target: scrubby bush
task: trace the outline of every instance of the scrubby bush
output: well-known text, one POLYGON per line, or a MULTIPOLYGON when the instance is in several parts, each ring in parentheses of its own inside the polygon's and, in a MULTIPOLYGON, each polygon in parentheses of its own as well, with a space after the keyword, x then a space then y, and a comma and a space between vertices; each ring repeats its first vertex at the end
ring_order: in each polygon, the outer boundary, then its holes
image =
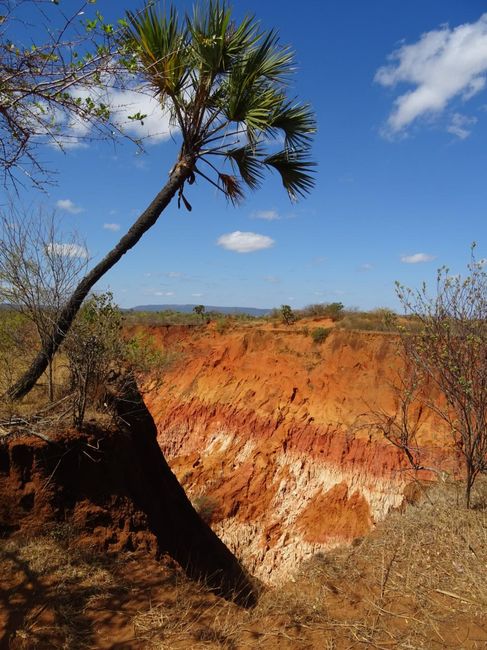
POLYGON ((171 325, 200 326, 203 318, 194 312, 182 312, 171 310, 164 310, 162 311, 129 311, 124 313, 125 320, 128 325, 166 326, 171 325))
POLYGON ((315 344, 320 344, 324 342, 330 333, 331 332, 331 328, 318 327, 313 330, 312 329, 311 335, 312 339, 315 344))
POLYGON ((345 329, 350 329, 370 331, 378 331, 393 332, 398 330, 398 316, 391 310, 387 308, 379 308, 366 312, 350 310, 345 311, 341 320, 338 326, 345 329))
POLYGON ((223 334, 229 329, 230 325, 230 321, 229 317, 221 316, 217 318, 215 325, 215 329, 219 334, 223 334))
POLYGON ((114 359, 121 359, 123 355, 123 341, 121 336, 122 322, 122 314, 114 303, 112 294, 108 292, 103 294, 94 295, 89 298, 78 314, 69 334, 65 341, 64 350, 67 356, 69 369, 71 374, 71 387, 74 393, 73 406, 73 417, 74 425, 78 428, 82 426, 88 401, 104 379, 114 359))
POLYGON ((318 303, 309 305, 300 310, 299 314, 301 317, 314 318, 327 318, 336 321, 340 320, 343 316, 344 305, 340 302, 334 302, 332 303, 318 303))

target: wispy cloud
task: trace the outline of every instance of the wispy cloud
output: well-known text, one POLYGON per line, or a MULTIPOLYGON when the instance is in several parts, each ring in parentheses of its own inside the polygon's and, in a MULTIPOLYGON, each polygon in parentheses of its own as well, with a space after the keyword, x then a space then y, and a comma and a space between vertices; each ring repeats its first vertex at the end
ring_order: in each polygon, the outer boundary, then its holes
POLYGON ((218 238, 217 245, 221 246, 225 249, 239 253, 249 253, 259 250, 271 248, 275 243, 273 239, 267 236, 251 232, 233 231, 235 232, 224 234, 218 238))
POLYGON ((88 252, 86 248, 78 244, 72 243, 63 243, 53 242, 49 244, 48 243, 47 248, 49 253, 53 253, 57 255, 67 257, 84 258, 88 258, 88 252))
POLYGON ((115 232, 120 230, 120 224, 116 223, 104 223, 103 226, 104 229, 109 230, 115 232))
POLYGON ((262 210, 253 212, 251 215, 252 218, 265 220, 269 221, 278 220, 282 218, 278 211, 274 209, 268 210, 262 210))
POLYGON ((281 281, 279 277, 277 276, 272 275, 268 275, 263 278, 266 282, 268 282, 272 284, 276 284, 280 282, 281 281))
POLYGON ((318 255, 317 257, 313 257, 307 265, 308 266, 310 267, 321 266, 326 263, 326 257, 323 255, 318 255))
POLYGON ((61 210, 67 212, 71 214, 77 214, 83 212, 83 208, 77 205, 70 199, 61 199, 56 202, 56 207, 61 210))
POLYGON ((155 291, 154 290, 153 295, 160 297, 163 296, 168 297, 176 295, 171 291, 155 291))
POLYGON ((358 268, 359 271, 363 271, 366 272, 371 270, 374 268, 373 264, 369 263, 362 263, 358 268))
POLYGON ((477 117, 469 117, 465 115, 458 113, 454 113, 451 119, 450 123, 447 127, 446 131, 452 134, 463 140, 467 138, 471 133, 471 127, 477 123, 477 117))
POLYGON ((409 264, 413 264, 429 262, 435 259, 434 255, 423 253, 417 253, 410 255, 405 255, 401 256, 401 262, 409 264))
MULTIPOLYGON (((460 97, 466 102, 485 87, 487 71, 487 12, 475 22, 463 24, 453 28, 446 25, 423 34, 416 43, 403 45, 390 55, 388 64, 379 68, 375 76, 375 81, 386 87, 394 87, 401 82, 412 85, 412 89, 401 94, 394 102, 394 107, 387 121, 386 131, 390 136, 402 132, 418 118, 428 115, 439 115, 453 98, 460 97)), ((462 138, 463 131, 455 134, 462 138)))

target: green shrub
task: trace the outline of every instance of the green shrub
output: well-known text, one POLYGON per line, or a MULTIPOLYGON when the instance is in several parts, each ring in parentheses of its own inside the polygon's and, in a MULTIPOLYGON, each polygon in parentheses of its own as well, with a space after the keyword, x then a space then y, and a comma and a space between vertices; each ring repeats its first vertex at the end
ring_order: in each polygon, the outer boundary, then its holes
POLYGON ((215 329, 219 334, 223 334, 229 329, 230 325, 230 319, 225 317, 220 317, 216 320, 215 329))
POLYGON ((314 329, 311 333, 311 335, 312 339, 315 344, 320 344, 324 342, 330 333, 331 332, 331 328, 330 328, 319 327, 314 329))

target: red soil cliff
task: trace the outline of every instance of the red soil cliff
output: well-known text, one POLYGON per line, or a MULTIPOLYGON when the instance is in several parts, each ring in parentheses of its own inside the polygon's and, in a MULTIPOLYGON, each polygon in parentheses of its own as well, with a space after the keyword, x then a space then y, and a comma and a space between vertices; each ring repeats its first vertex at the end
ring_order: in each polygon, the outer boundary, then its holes
MULTIPOLYGON (((368 427, 358 426, 376 409, 395 410, 397 398, 391 386, 398 372, 397 337, 389 334, 334 330, 322 345, 314 344, 307 328, 301 322, 291 327, 241 323, 220 334, 212 325, 200 328, 168 327, 148 328, 159 346, 179 352, 178 359, 167 371, 162 389, 147 392, 145 399, 158 427, 158 441, 183 486, 196 503, 202 503, 215 531, 254 574, 275 584, 292 572, 301 561, 322 550, 363 535, 392 508, 401 506, 405 487, 412 477, 400 452, 368 427)), ((425 421, 419 440, 431 462, 438 463, 447 439, 432 419, 425 421)))

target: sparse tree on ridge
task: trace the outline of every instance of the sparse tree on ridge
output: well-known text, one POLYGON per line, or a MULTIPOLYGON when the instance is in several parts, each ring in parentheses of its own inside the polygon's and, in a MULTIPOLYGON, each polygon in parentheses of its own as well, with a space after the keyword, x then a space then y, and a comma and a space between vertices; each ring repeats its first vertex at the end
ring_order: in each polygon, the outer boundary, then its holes
POLYGON ((283 321, 286 325, 290 325, 295 322, 296 318, 295 314, 291 307, 288 305, 282 305, 280 309, 281 315, 283 321))
POLYGON ((182 141, 179 152, 166 184, 118 243, 81 281, 62 311, 47 343, 35 358, 31 367, 9 391, 9 396, 16 400, 29 392, 62 342, 83 301, 97 281, 121 259, 156 222, 160 215, 177 194, 179 203, 191 210, 187 196, 188 188, 199 178, 215 187, 234 204, 242 200, 246 189, 257 190, 269 169, 277 172, 291 200, 307 194, 314 187, 313 162, 309 159, 311 139, 316 129, 314 114, 309 105, 299 102, 289 95, 289 88, 294 69, 294 58, 291 49, 280 45, 275 31, 264 32, 253 17, 245 17, 240 24, 233 23, 230 9, 220 0, 211 0, 203 7, 197 6, 191 16, 179 17, 174 6, 164 14, 150 3, 138 14, 129 13, 119 41, 125 58, 131 57, 136 72, 169 113, 172 121, 179 129, 182 141), (281 151, 274 148, 281 136, 285 138, 281 151))
POLYGON ((193 308, 193 312, 202 318, 204 318, 205 308, 205 306, 203 305, 195 305, 193 308))

